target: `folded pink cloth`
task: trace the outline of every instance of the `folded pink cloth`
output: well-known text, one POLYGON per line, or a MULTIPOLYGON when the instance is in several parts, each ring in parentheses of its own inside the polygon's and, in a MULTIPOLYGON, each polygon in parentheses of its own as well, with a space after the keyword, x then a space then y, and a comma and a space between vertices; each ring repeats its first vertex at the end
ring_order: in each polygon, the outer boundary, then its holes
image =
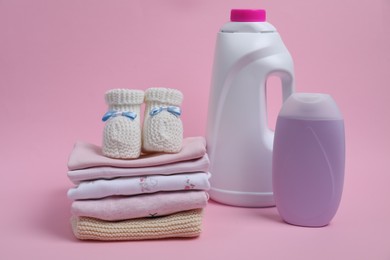
POLYGON ((78 170, 68 171, 68 177, 74 184, 78 184, 83 181, 89 180, 102 179, 111 179, 119 177, 149 176, 150 175, 169 175, 182 173, 199 172, 207 172, 209 167, 209 160, 207 154, 202 157, 197 159, 167 164, 150 167, 130 168, 106 167, 96 167, 78 170))
POLYGON ((75 145, 73 150, 70 155, 68 163, 68 170, 77 170, 92 167, 107 166, 131 168, 136 167, 147 167, 168 164, 200 158, 206 154, 206 142, 204 137, 190 137, 183 140, 183 145, 182 150, 178 153, 174 153, 170 154, 164 153, 146 154, 137 159, 130 159, 126 160, 122 159, 116 159, 105 157, 102 153, 101 147, 95 145, 82 142, 77 142, 75 145))
POLYGON ((205 191, 180 191, 176 192, 164 192, 134 196, 124 197, 110 197, 98 200, 84 200, 74 201, 71 208, 72 214, 75 216, 91 217, 99 219, 111 221, 147 217, 151 217, 167 215, 182 211, 203 208, 207 205, 208 195, 205 191))

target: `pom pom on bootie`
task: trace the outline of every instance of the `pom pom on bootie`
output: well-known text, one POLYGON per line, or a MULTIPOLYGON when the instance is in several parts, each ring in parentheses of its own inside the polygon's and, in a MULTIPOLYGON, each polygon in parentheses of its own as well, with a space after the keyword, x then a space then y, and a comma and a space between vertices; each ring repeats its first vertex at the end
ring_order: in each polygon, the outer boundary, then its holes
POLYGON ((182 147, 183 135, 183 126, 180 118, 181 112, 180 106, 183 99, 183 95, 179 90, 166 88, 150 88, 145 91, 145 101, 146 105, 143 129, 143 152, 155 152, 176 153, 180 151, 182 147))
POLYGON ((102 120, 106 123, 104 129, 102 151, 105 156, 113 158, 126 159, 139 158, 141 151, 141 134, 140 111, 140 107, 144 100, 144 92, 140 90, 118 89, 113 89, 105 93, 105 100, 109 108, 108 112, 103 116, 102 120))

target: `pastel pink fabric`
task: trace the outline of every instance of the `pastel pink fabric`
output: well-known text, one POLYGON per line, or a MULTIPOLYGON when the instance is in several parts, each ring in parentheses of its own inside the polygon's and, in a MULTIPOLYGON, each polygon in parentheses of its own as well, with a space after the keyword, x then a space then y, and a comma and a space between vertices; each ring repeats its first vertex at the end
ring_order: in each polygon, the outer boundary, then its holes
POLYGON ((200 208, 204 208, 207 204, 208 198, 208 194, 204 191, 180 191, 176 192, 164 192, 134 196, 124 197, 110 197, 98 200, 85 200, 73 201, 71 209, 73 216, 83 216, 96 218, 111 221, 147 217, 153 217, 167 215, 182 211, 200 208))
POLYGON ((74 184, 78 184, 83 181, 89 180, 102 179, 111 179, 119 177, 132 177, 136 176, 159 175, 167 175, 183 173, 198 172, 207 172, 209 167, 209 159, 207 153, 205 155, 197 159, 167 164, 159 165, 151 167, 129 168, 107 167, 95 167, 78 170, 68 171, 68 177, 74 184))
POLYGON ((206 142, 204 137, 190 137, 184 139, 182 150, 178 153, 171 154, 165 153, 158 153, 141 155, 141 157, 137 159, 128 159, 130 160, 108 158, 103 155, 101 147, 96 145, 83 142, 77 142, 74 147, 70 155, 68 163, 68 170, 77 170, 92 167, 106 166, 131 168, 138 167, 147 167, 167 164, 200 158, 206 154, 206 142))

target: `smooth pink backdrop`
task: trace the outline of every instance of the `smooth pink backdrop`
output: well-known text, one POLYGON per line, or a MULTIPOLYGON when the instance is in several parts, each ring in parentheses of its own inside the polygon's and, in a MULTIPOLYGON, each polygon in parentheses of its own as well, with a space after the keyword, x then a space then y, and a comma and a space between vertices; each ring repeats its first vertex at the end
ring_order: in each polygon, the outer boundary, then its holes
MULTIPOLYGON (((239 1, 175 0, 110 1, 96 0, 2 0, 0 4, 0 103, 1 119, 0 136, 1 184, 0 259, 261 259, 390 259, 390 177, 388 163, 390 156, 389 76, 390 70, 390 0, 327 0, 265 1, 243 0, 239 1), (339 210, 331 225, 325 228, 301 228, 282 223, 275 208, 255 209, 228 207, 211 202, 205 213, 202 235, 198 239, 107 243, 77 241, 72 235, 69 224, 70 202, 66 196, 66 190, 72 186, 66 175, 67 158, 75 141, 82 140, 100 144, 103 125, 100 119, 106 108, 103 97, 105 91, 111 88, 133 88, 144 89, 154 86, 177 88, 184 92, 183 119, 186 136, 204 135, 216 31, 228 20, 230 8, 266 8, 268 13, 268 20, 277 27, 294 59, 298 91, 330 93, 337 101, 345 117, 347 144, 345 189, 339 210)), ((277 100, 271 100, 272 126, 277 109, 277 100)))

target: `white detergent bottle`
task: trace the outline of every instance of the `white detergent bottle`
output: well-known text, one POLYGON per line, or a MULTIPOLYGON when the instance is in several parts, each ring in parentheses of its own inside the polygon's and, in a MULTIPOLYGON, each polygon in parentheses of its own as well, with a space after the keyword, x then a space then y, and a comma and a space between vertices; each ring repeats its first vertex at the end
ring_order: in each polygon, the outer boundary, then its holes
POLYGON ((212 82, 209 103, 207 130, 207 149, 210 159, 211 186, 210 195, 213 200, 229 205, 247 207, 267 207, 275 205, 272 187, 272 153, 274 133, 267 125, 266 83, 269 76, 276 76, 280 78, 282 87, 283 101, 291 95, 294 89, 293 61, 280 36, 273 25, 266 22, 265 10, 247 10, 233 9, 231 13, 231 22, 226 23, 218 33, 215 53, 212 82))

